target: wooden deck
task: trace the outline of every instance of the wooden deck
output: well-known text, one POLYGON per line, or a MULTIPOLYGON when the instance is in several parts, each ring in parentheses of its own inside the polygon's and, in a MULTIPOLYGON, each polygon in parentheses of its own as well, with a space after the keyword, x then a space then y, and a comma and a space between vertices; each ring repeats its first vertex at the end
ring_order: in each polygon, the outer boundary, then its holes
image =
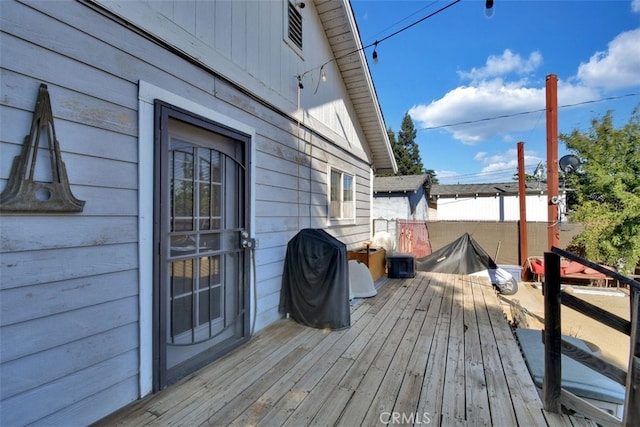
POLYGON ((340 331, 327 331, 302 326, 291 320, 282 320, 257 333, 246 345, 161 392, 134 403, 102 421, 99 425, 190 425, 262 425, 269 426, 340 425, 344 426, 409 425, 577 426, 594 424, 585 419, 546 413, 491 285, 478 278, 465 276, 419 273, 414 279, 389 279, 380 286, 376 297, 356 301, 352 308, 351 328, 340 331))

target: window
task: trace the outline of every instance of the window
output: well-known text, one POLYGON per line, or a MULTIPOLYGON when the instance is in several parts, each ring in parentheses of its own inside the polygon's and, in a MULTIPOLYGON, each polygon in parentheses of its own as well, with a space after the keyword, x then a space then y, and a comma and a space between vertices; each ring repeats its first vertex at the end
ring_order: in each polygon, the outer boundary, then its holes
POLYGON ((287 41, 293 46, 302 52, 303 45, 302 32, 302 15, 293 2, 289 1, 288 2, 287 14, 286 19, 287 25, 286 29, 287 37, 287 41))
POLYGON ((349 220, 349 222, 355 221, 355 178, 353 175, 331 168, 330 172, 329 199, 329 220, 349 220))

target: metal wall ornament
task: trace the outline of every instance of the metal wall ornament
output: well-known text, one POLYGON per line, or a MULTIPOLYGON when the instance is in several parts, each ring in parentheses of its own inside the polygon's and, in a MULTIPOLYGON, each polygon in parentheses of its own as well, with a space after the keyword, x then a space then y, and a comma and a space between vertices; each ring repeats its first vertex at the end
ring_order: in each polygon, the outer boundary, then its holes
POLYGON ((25 138, 20 155, 14 157, 10 174, 7 185, 0 196, 0 212, 17 212, 58 213, 83 212, 85 201, 76 199, 71 192, 65 166, 62 160, 59 143, 56 137, 50 99, 46 84, 41 84, 36 104, 30 132, 25 138), (45 147, 41 149, 49 156, 51 175, 51 182, 35 181, 36 163, 40 149, 40 140, 44 133, 48 144, 48 153, 45 147))

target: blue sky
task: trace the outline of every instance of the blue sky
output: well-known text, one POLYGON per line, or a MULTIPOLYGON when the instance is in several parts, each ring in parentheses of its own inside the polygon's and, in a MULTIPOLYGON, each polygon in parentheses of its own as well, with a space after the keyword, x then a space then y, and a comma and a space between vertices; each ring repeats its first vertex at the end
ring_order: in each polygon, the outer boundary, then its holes
MULTIPOLYGON (((441 184, 484 182, 509 182, 517 171, 517 142, 524 141, 526 172, 531 174, 540 161, 546 162, 545 80, 547 75, 554 74, 558 77, 559 133, 590 129, 592 119, 601 117, 611 109, 617 127, 628 123, 633 108, 640 104, 640 0, 619 0, 593 1, 495 0, 493 17, 485 17, 484 0, 464 0, 402 32, 378 43, 378 64, 372 62, 372 47, 365 50, 386 125, 398 132, 404 113, 409 112, 418 130, 416 139, 425 168, 435 170, 441 184), (475 122, 465 125, 443 126, 469 121, 475 122), (514 117, 484 120, 509 115, 514 117)), ((454 1, 352 0, 352 7, 364 47, 381 39, 454 1)), ((559 141, 559 157, 567 153, 564 143, 559 141)))

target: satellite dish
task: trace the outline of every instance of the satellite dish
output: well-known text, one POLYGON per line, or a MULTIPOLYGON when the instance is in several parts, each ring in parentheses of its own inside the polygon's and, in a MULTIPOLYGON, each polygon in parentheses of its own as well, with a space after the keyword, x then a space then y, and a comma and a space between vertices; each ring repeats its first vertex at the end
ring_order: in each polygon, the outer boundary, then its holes
POLYGON ((576 156, 572 154, 568 154, 559 159, 559 165, 562 171, 567 174, 574 172, 581 164, 580 159, 576 156))

